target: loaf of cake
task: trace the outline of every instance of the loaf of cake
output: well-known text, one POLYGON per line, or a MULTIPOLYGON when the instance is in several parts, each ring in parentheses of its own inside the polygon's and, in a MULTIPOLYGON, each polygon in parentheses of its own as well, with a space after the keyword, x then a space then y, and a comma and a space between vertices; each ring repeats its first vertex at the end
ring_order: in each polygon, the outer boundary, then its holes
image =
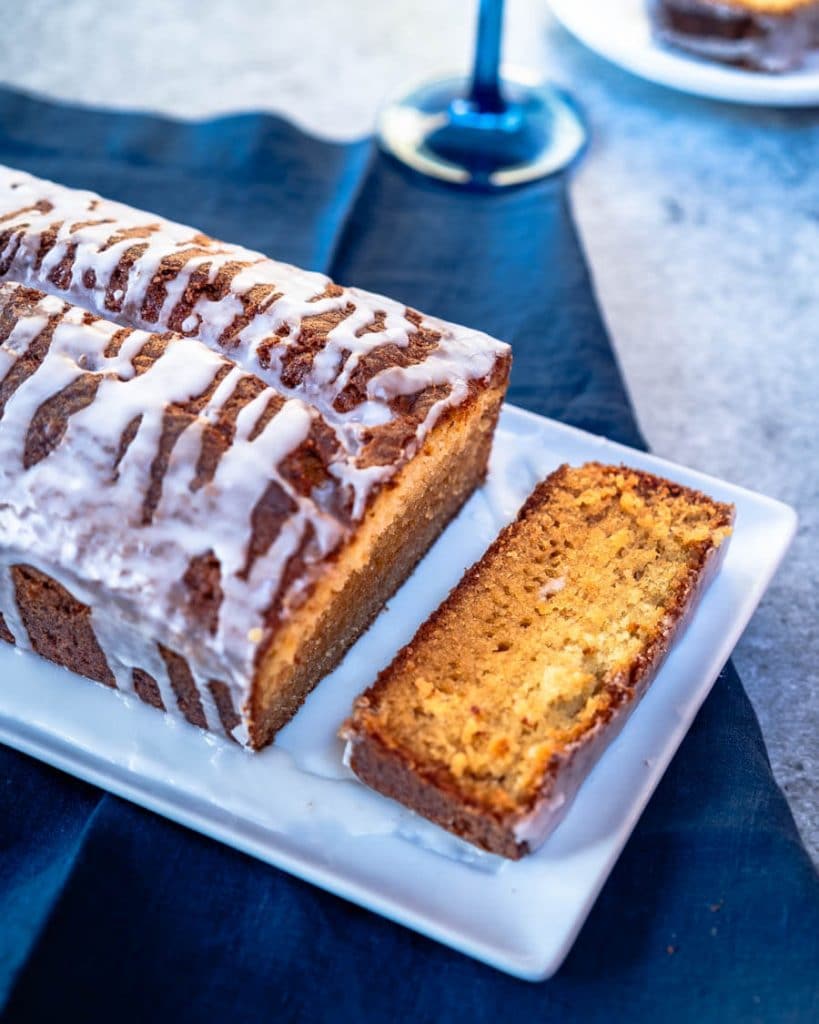
POLYGON ((506 347, 477 340, 476 368, 454 361, 430 370, 429 386, 464 394, 447 398, 425 434, 409 410, 391 404, 389 388, 353 418, 351 408, 330 423, 315 405, 279 391, 196 339, 120 326, 60 298, 11 281, 0 286, 0 637, 109 686, 133 693, 148 703, 256 748, 268 742, 369 622, 483 476, 509 367, 506 347), (346 429, 380 409, 413 440, 395 447, 389 462, 369 459, 365 431, 355 453, 346 429))
POLYGON ((387 481, 402 461, 412 456, 445 411, 463 405, 479 384, 501 386, 509 365, 509 348, 481 333, 425 316, 390 299, 353 288, 342 288, 321 274, 304 271, 151 214, 0 166, 0 276, 62 296, 121 325, 159 331, 170 330, 203 341, 286 396, 303 399, 317 408, 367 473, 367 481, 387 481))
POLYGON ((732 507, 648 473, 593 463, 577 468, 561 467, 535 490, 518 516, 363 695, 343 729, 350 767, 363 782, 484 849, 515 860, 538 846, 555 826, 584 778, 644 692, 726 548, 733 517, 732 507))
POLYGON ((754 70, 769 72, 785 72, 803 64, 808 54, 819 49, 819 2, 815 0, 649 0, 656 31, 661 40, 698 56, 754 70))

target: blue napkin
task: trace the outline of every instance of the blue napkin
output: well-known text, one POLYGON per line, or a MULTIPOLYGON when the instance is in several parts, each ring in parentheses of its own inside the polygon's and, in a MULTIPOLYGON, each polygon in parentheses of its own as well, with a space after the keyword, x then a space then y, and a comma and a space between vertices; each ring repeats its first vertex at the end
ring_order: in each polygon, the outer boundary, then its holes
MULTIPOLYGON (((540 986, 516 981, 352 905, 5 748, 0 748, 0 1005, 9 1021, 385 1020, 554 1021, 809 1021, 818 1016, 819 886, 785 801, 774 782, 756 718, 731 666, 725 669, 638 826, 562 970, 540 986)), ((70 109, 0 89, 0 161, 75 186, 90 188, 360 286, 394 295, 426 311, 482 328, 513 343, 515 360, 510 399, 522 406, 633 445, 641 441, 592 292, 560 178, 497 196, 457 192, 405 173, 382 157, 370 141, 341 146, 315 141, 276 117, 248 115, 189 125, 153 117, 70 109)))

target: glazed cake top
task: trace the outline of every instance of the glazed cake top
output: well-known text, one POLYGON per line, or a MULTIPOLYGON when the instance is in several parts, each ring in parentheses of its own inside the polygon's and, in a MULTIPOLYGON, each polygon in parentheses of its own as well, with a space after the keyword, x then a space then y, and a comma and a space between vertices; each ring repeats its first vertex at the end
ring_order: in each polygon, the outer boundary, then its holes
POLYGON ((298 399, 286 399, 196 340, 119 327, 63 301, 21 285, 7 283, 0 287, 0 572, 21 560, 54 576, 68 588, 115 612, 187 658, 196 676, 224 680, 241 702, 259 650, 288 602, 298 601, 320 566, 350 531, 352 501, 345 480, 361 473, 317 411, 298 399))
POLYGON ((0 166, 0 278, 18 281, 67 298, 118 323, 153 330, 171 330, 203 341, 286 396, 304 399, 316 407, 372 480, 385 480, 412 454, 443 412, 467 399, 471 383, 486 379, 509 359, 509 347, 483 334, 422 315, 394 301, 358 289, 340 287, 321 274, 304 271, 151 214, 0 166))

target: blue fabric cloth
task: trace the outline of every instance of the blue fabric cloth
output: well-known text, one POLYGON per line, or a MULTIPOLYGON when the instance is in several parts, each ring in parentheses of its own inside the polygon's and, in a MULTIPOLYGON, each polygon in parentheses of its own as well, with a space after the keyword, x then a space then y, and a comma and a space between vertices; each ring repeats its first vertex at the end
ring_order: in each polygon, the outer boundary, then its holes
MULTIPOLYGON (((724 670, 613 872, 566 963, 554 979, 539 985, 516 981, 299 881, 14 752, 0 747, 0 1004, 8 1021, 173 1021, 240 1020, 507 1021, 806 1021, 819 1019, 819 886, 782 795, 773 780, 756 719, 733 669, 724 670)), ((480 327, 513 342, 515 362, 510 399, 518 404, 634 445, 641 442, 598 311, 560 179, 497 196, 461 193, 411 176, 381 157, 370 141, 341 147, 313 140, 275 117, 249 115, 190 125, 151 117, 69 109, 0 89, 0 161, 73 185, 91 188, 361 286, 391 293, 425 310, 480 327)))

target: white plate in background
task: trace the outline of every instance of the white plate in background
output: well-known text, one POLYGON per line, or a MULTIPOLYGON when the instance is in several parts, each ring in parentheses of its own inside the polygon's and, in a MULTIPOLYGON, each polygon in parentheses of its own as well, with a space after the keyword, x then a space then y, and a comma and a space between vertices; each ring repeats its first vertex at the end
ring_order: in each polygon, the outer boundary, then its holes
POLYGON ((507 405, 502 414, 486 484, 475 494, 339 668, 321 683, 273 746, 256 755, 124 696, 0 643, 0 741, 278 867, 518 977, 535 981, 550 976, 561 964, 644 807, 758 603, 791 540, 796 522, 792 509, 773 500, 507 405), (590 460, 620 462, 654 471, 737 505, 736 527, 723 566, 641 704, 587 780, 559 828, 538 852, 514 864, 478 851, 356 782, 342 765, 342 744, 335 736, 356 695, 369 684, 510 519, 536 483, 563 462, 577 464, 590 460))
POLYGON ((699 58, 660 43, 653 36, 648 10, 648 0, 549 0, 553 13, 566 29, 597 54, 643 78, 684 92, 743 104, 798 107, 819 105, 819 54, 814 54, 803 68, 778 75, 742 69, 699 58))

